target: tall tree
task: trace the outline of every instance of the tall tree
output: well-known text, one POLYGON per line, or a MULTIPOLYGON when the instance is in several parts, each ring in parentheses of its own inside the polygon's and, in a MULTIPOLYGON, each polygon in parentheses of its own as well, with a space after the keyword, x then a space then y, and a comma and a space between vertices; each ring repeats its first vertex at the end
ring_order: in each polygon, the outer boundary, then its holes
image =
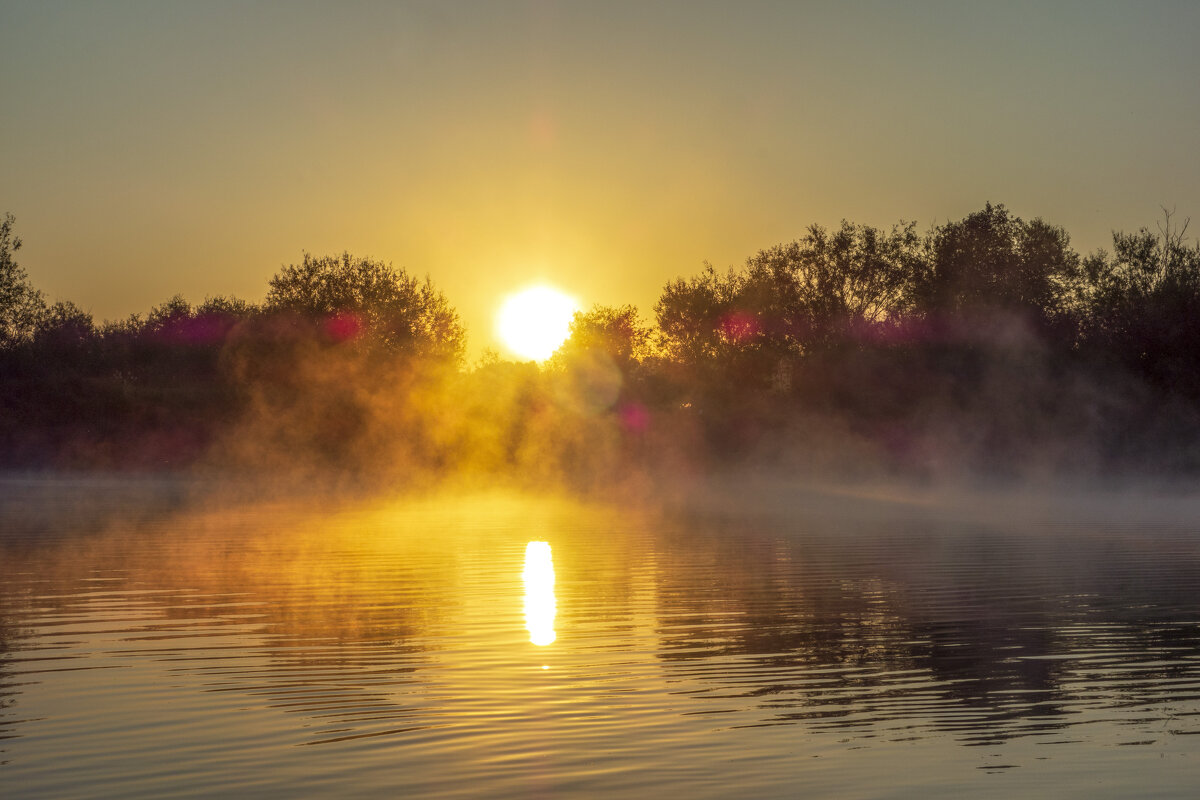
POLYGON ((676 362, 694 364, 717 356, 730 337, 728 321, 732 315, 744 278, 731 270, 724 275, 720 274, 709 264, 701 275, 686 279, 681 278, 667 283, 654 308, 666 353, 676 362))
POLYGON ((757 319, 757 328, 784 342, 789 350, 800 353, 841 336, 859 326, 882 322, 905 310, 914 281, 921 268, 920 240, 912 223, 901 223, 889 232, 845 221, 833 232, 813 224, 802 239, 761 251, 747 261, 745 277, 736 306, 757 319))
POLYGON ((365 336, 396 352, 460 361, 465 347, 465 332, 455 311, 427 277, 423 282, 388 264, 367 258, 356 258, 345 252, 339 256, 315 257, 305 252, 302 264, 286 266, 270 280, 266 303, 268 310, 294 312, 322 323, 334 338, 347 339, 365 336))
POLYGON ((22 245, 22 240, 13 233, 14 216, 7 212, 0 224, 0 347, 6 347, 29 339, 36 332, 39 321, 46 311, 46 305, 42 293, 31 286, 26 273, 15 260, 14 254, 22 245))
POLYGON ((632 363, 645 357, 651 331, 640 321, 636 307, 629 305, 618 307, 596 305, 588 311, 576 312, 570 326, 570 336, 559 353, 567 359, 588 352, 601 352, 626 371, 632 363))
POLYGON ((1083 336, 1087 347, 1114 356, 1133 368, 1173 387, 1200 396, 1200 276, 1200 243, 1187 243, 1188 220, 1179 225, 1173 223, 1169 211, 1156 232, 1143 228, 1134 233, 1114 232, 1112 254, 1100 250, 1084 261, 1085 285, 1083 336))
POLYGON ((1066 312, 1070 304, 1071 288, 1079 277, 1080 259, 1072 249, 1066 231, 1037 219, 1027 222, 1013 215, 1002 205, 989 204, 981 211, 934 229, 928 239, 928 266, 915 285, 915 299, 922 310, 935 317, 974 317, 999 312, 1050 321, 1066 312))

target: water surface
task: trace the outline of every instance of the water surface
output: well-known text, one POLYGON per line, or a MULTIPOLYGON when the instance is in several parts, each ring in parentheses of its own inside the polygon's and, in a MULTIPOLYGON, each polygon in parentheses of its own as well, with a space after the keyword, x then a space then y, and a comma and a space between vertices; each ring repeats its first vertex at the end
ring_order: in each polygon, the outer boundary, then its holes
POLYGON ((892 515, 806 514, 803 505, 774 516, 651 513, 533 498, 489 496, 330 508, 320 504, 182 503, 168 491, 146 496, 80 484, 9 482, 0 524, 0 784, 4 797, 425 796, 950 797, 1048 793, 1072 797, 1191 797, 1200 782, 1200 535, 1192 525, 969 523, 909 510, 892 515))

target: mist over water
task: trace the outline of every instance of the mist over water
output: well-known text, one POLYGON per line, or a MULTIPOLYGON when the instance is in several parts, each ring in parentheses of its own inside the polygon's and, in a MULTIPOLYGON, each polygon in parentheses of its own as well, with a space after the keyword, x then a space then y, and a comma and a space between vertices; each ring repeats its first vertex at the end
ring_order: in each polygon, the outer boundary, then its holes
MULTIPOLYGON (((845 221, 833 230, 812 224, 795 240, 763 249, 723 272, 711 267, 667 282, 652 309, 597 305, 574 314, 566 329, 539 343, 538 362, 513 363, 488 352, 466 365, 467 332, 449 299, 433 283, 373 257, 307 254, 270 277, 263 304, 213 296, 196 306, 177 295, 142 315, 100 325, 71 302, 48 303, 13 257, 21 245, 11 213, 0 220, 0 246, 9 298, 0 314, 0 463, 13 467, 229 477, 304 492, 317 483, 344 490, 419 491, 466 486, 654 496, 726 473, 761 470, 774 480, 1028 487, 1062 482, 1159 485, 1190 481, 1200 472, 1200 344, 1193 325, 1200 306, 1200 247, 1187 235, 1188 221, 1167 210, 1157 228, 1113 233, 1112 252, 1078 253, 1064 228, 989 203, 962 219, 919 229, 910 221, 884 229, 845 221)), ((553 310, 544 297, 519 316, 526 326, 553 310)))
MULTIPOLYGON (((1200 252, 1176 225, 1114 236, 1114 253, 1077 254, 1064 230, 990 204, 960 221, 930 227, 818 226, 723 273, 713 269, 666 283, 649 324, 632 305, 576 312, 566 339, 546 362, 463 361, 467 332, 435 284, 369 257, 308 255, 274 275, 264 305, 217 297, 194 307, 178 295, 141 318, 100 326, 71 304, 50 305, 13 269, 29 311, 0 347, 0 462, 45 471, 0 476, 0 773, 8 796, 579 796, 794 797, 797 785, 813 796, 1013 796, 1048 786, 1084 797, 1145 795, 1148 768, 1164 796, 1193 794, 1200 691, 1200 503, 1192 485, 1200 465, 1200 367, 1191 326, 1200 297, 1200 252)), ((4 217, 0 248, 12 268, 12 217, 4 217)))
POLYGON ((1185 519, 1081 521, 1064 514, 964 514, 946 503, 806 490, 772 506, 735 487, 741 510, 632 507, 502 493, 465 494, 392 502, 247 502, 202 495, 193 486, 5 482, 0 549, 0 775, 8 797, 210 795, 224 791, 267 796, 643 796, 655 792, 702 797, 793 797, 798 781, 814 796, 1010 796, 1053 785, 1067 797, 1188 796, 1200 744, 1200 531, 1185 519), (54 515, 50 497, 75 499, 79 513, 54 515))
POLYGON ((376 3, 316 9, 212 6, 0 3, 0 62, 6 101, 0 218, 0 797, 851 797, 1200 796, 1200 246, 1188 216, 1195 201, 1199 6, 943 4, 483 3, 376 3))

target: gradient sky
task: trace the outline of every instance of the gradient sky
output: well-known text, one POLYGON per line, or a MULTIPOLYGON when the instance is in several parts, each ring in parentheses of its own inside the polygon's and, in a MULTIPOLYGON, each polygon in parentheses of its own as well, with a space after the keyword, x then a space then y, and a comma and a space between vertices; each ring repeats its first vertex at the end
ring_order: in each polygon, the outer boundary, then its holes
POLYGON ((482 2, 478 3, 0 2, 0 210, 16 214, 21 264, 51 299, 71 299, 103 320, 144 312, 178 292, 194 302, 218 293, 262 300, 269 276, 307 252, 371 255, 435 280, 469 325, 472 353, 493 345, 491 317, 503 293, 537 280, 554 283, 588 304, 636 303, 648 318, 663 283, 675 277, 740 262, 761 248, 797 238, 812 221, 830 225, 843 218, 887 227, 903 217, 921 225, 963 217, 989 200, 1066 227, 1081 251, 1108 245, 1111 230, 1153 226, 1163 205, 1200 218, 1200 2, 626 3, 482 2))

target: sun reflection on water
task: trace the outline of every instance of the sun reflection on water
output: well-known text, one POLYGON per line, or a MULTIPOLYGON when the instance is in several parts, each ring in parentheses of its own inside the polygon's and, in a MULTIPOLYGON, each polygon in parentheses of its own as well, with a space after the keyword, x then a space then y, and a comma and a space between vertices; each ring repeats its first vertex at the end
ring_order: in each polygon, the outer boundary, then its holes
POLYGON ((554 591, 555 577, 550 544, 543 541, 532 541, 527 544, 523 577, 525 592, 525 609, 526 627, 530 635, 530 640, 534 645, 545 646, 555 641, 556 635, 554 628, 556 613, 556 599, 554 591))

